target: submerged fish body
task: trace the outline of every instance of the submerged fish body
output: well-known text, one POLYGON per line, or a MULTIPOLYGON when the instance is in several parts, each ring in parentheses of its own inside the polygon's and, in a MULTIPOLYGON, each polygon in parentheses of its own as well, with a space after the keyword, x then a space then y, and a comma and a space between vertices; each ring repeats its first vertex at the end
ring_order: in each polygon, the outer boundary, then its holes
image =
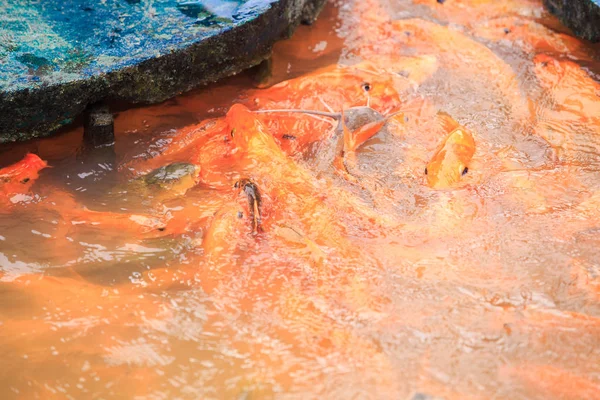
POLYGON ((428 185, 433 188, 450 188, 461 180, 461 177, 468 172, 468 166, 475 152, 475 143, 472 134, 465 127, 461 126, 448 115, 441 113, 439 117, 445 129, 449 128, 450 132, 435 152, 432 158, 428 164, 425 171, 428 185))
POLYGON ((492 83, 491 87, 497 92, 501 101, 511 108, 511 113, 516 122, 528 124, 532 116, 530 100, 524 95, 517 76, 511 66, 490 49, 470 36, 451 26, 443 26, 427 20, 418 18, 383 21, 378 27, 365 26, 357 40, 361 41, 361 46, 357 50, 358 56, 365 58, 386 56, 392 57, 399 53, 405 54, 415 50, 434 56, 439 61, 439 69, 446 69, 462 76, 476 76, 480 79, 485 79, 492 83))
POLYGON ((301 109, 331 112, 354 107, 368 105, 384 113, 396 109, 401 102, 396 87, 394 75, 382 71, 369 62, 363 62, 352 66, 338 66, 322 69, 308 75, 282 82, 267 89, 256 92, 253 98, 255 103, 264 109, 301 109))
POLYGON ((473 32, 476 36, 501 43, 515 44, 527 52, 557 54, 569 53, 573 58, 586 59, 590 59, 583 42, 576 38, 561 33, 555 32, 541 24, 531 20, 520 17, 503 17, 485 21, 473 27, 473 32))
POLYGON ((469 26, 488 19, 507 15, 529 17, 542 14, 544 10, 540 1, 532 0, 505 0, 501 1, 493 0, 454 0, 450 1, 432 0, 415 0, 415 3, 425 5, 429 7, 437 18, 443 20, 453 23, 463 24, 469 26))
POLYGON ((600 130, 600 83, 596 82, 591 76, 576 63, 564 60, 559 60, 545 54, 539 54, 534 59, 536 77, 545 94, 547 104, 537 110, 538 117, 536 132, 554 148, 560 161, 571 164, 600 165, 600 138, 598 134, 600 130))

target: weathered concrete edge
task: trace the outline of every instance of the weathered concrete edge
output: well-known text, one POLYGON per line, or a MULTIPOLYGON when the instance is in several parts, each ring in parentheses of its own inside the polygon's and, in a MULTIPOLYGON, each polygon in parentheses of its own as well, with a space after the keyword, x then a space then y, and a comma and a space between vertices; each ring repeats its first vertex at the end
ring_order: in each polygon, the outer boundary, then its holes
POLYGON ((570 28, 576 35, 585 39, 595 42, 600 41, 600 4, 591 0, 544 0, 544 4, 549 11, 557 16, 563 24, 570 28))
POLYGON ((50 135, 83 112, 87 105, 101 101, 119 101, 134 104, 150 104, 159 102, 198 87, 238 73, 259 63, 270 56, 273 44, 278 40, 290 37, 300 23, 312 23, 325 5, 326 0, 281 0, 256 19, 211 38, 165 55, 147 60, 137 65, 90 78, 33 90, 26 89, 9 93, 0 93, 0 143, 22 141, 50 135))

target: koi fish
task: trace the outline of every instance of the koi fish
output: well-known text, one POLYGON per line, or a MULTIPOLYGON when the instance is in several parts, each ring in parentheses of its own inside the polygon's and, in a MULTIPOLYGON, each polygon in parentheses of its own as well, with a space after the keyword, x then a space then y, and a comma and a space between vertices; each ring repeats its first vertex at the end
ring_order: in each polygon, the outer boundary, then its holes
POLYGON ((144 174, 168 164, 185 160, 194 160, 196 157, 196 149, 206 146, 208 141, 216 136, 224 136, 226 128, 225 120, 221 119, 210 119, 204 120, 197 124, 185 127, 173 132, 169 132, 167 136, 162 136, 147 146, 143 152, 135 155, 128 155, 124 158, 129 159, 118 166, 119 171, 126 171, 136 176, 140 176, 144 174))
MULTIPOLYGON (((592 260, 588 260, 583 257, 571 261, 571 278, 574 283, 573 287, 574 295, 579 295, 583 292, 585 292, 591 297, 597 301, 600 301, 600 276, 598 266, 592 260)), ((596 230, 591 232, 596 235, 600 232, 597 228, 596 230)), ((597 242, 592 244, 597 246, 600 241, 595 241, 597 242)))
POLYGON ((536 76, 540 84, 547 92, 551 107, 542 108, 537 111, 538 117, 536 132, 543 138, 557 151, 559 160, 573 164, 580 164, 587 165, 600 163, 600 137, 598 133, 600 129, 600 84, 593 79, 576 63, 569 61, 559 61, 543 53, 534 58, 536 76))
POLYGON ((97 229, 113 229, 119 232, 131 232, 137 234, 145 234, 163 230, 169 217, 168 215, 151 215, 124 213, 118 213, 106 211, 97 211, 91 210, 77 201, 70 193, 54 189, 50 192, 47 188, 43 188, 40 192, 37 204, 40 208, 56 212, 61 218, 63 222, 73 226, 79 226, 97 229))
POLYGON ((511 15, 515 15, 527 17, 532 17, 543 14, 545 11, 540 1, 534 0, 506 0, 502 1, 490 0, 452 0, 448 1, 432 0, 415 0, 415 3, 427 5, 432 11, 438 20, 439 19, 461 25, 470 26, 477 21, 481 21, 501 16, 511 15))
POLYGON ((231 257, 239 243, 250 240, 251 227, 246 223, 244 212, 244 207, 234 201, 223 206, 215 215, 206 232, 202 243, 205 259, 212 263, 224 268, 226 266, 230 267, 233 262, 231 257))
POLYGON ((574 62, 565 60, 558 60, 546 54, 539 54, 534 59, 534 70, 539 83, 545 90, 550 90, 556 105, 573 113, 582 118, 586 115, 590 115, 597 118, 600 114, 600 83, 594 79, 578 64, 574 62))
POLYGON ((338 113, 334 113, 319 111, 286 109, 272 110, 258 110, 257 113, 298 113, 315 116, 319 116, 331 118, 337 121, 337 125, 329 138, 325 138, 319 143, 314 153, 317 169, 324 172, 333 166, 336 172, 349 181, 354 183, 358 183, 356 178, 349 173, 345 163, 345 156, 352 153, 361 145, 380 131, 391 117, 395 116, 397 113, 385 117, 370 107, 364 106, 351 108, 338 113))
POLYGON ((416 49, 420 52, 434 55, 440 62, 440 68, 447 68, 459 74, 477 75, 488 81, 492 82, 497 92, 502 95, 502 100, 511 106, 513 115, 518 121, 529 123, 532 116, 532 102, 522 93, 518 78, 509 64, 495 54, 492 50, 461 32, 448 26, 443 26, 423 19, 414 18, 393 21, 386 23, 387 27, 384 33, 378 28, 371 29, 367 26, 358 39, 357 55, 363 58, 377 57, 383 55, 393 55, 408 49, 416 49))
POLYGON ((508 42, 511 46, 515 44, 519 46, 528 52, 540 53, 569 54, 570 57, 575 57, 579 59, 589 60, 588 50, 582 41, 569 35, 556 32, 534 21, 522 18, 508 17, 496 18, 498 19, 489 20, 475 26, 472 32, 476 36, 497 42, 508 42))
POLYGON ((119 319, 119 310, 129 318, 134 317, 134 313, 122 309, 122 304, 129 304, 134 309, 140 306, 140 312, 144 310, 152 315, 159 314, 167 311, 161 303, 153 300, 143 299, 136 293, 131 294, 126 291, 109 290, 105 287, 87 282, 79 278, 51 276, 46 276, 35 274, 29 274, 15 277, 9 281, 0 282, 0 289, 13 291, 12 299, 19 304, 38 304, 36 310, 42 310, 50 306, 69 311, 69 320, 97 315, 98 320, 107 319, 119 319), (104 307, 96 307, 101 303, 104 307), (75 303, 78 307, 72 307, 75 303))
POLYGON ((28 153, 21 161, 1 169, 0 170, 0 203, 4 203, 8 205, 19 201, 18 195, 26 194, 39 176, 39 172, 48 166, 46 162, 34 154, 28 153))
POLYGON ((468 172, 468 166, 475 152, 475 143, 472 134, 464 127, 460 125, 448 115, 444 113, 440 113, 439 118, 441 121, 443 129, 450 132, 435 152, 425 170, 428 185, 433 188, 448 188, 460 181, 461 177, 468 172))
POLYGON ((327 111, 346 109, 357 106, 367 105, 386 113, 397 108, 401 102, 398 92, 395 88, 395 79, 393 75, 384 73, 367 62, 363 62, 352 66, 338 66, 319 70, 309 75, 282 82, 270 88, 255 93, 251 93, 252 105, 265 109, 301 109, 327 111))
POLYGON ((390 59, 389 56, 385 57, 374 57, 369 60, 388 71, 388 73, 393 73, 405 78, 410 82, 416 86, 419 86, 438 71, 439 67, 439 59, 434 55, 428 54, 410 57, 402 57, 398 58, 394 57, 390 59))
POLYGON ((553 365, 544 365, 527 363, 514 367, 505 366, 499 371, 503 375, 507 375, 513 380, 520 382, 532 394, 546 398, 576 399, 589 400, 597 399, 600 392, 600 383, 590 377, 583 376, 569 371, 553 365))

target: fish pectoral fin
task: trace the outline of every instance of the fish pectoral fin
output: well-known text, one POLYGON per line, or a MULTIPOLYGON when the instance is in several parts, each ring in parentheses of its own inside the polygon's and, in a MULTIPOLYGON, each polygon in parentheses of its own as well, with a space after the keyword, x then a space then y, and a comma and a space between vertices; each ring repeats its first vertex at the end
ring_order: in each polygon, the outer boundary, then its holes
POLYGON ((348 143, 344 142, 345 146, 344 150, 348 152, 354 151, 368 140, 374 136, 382 129, 386 122, 385 118, 384 120, 371 122, 363 126, 350 134, 351 138, 348 143))

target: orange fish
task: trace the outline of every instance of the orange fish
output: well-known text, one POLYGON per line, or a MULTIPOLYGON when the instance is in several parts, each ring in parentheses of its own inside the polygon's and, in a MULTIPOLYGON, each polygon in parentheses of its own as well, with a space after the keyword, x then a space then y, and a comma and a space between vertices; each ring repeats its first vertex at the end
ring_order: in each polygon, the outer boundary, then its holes
POLYGON ((600 109, 600 84, 591 77, 575 62, 559 60, 544 54, 540 54, 534 58, 536 76, 540 84, 545 90, 545 100, 542 104, 549 103, 549 107, 541 107, 537 110, 538 120, 536 132, 550 144, 557 152, 559 160, 573 164, 585 165, 600 164, 600 109))
POLYGON ((73 227, 86 227, 101 230, 108 229, 112 229, 118 232, 129 232, 137 234, 160 233, 164 228, 170 216, 160 214, 154 215, 150 215, 126 213, 120 213, 105 211, 95 211, 89 209, 77 201, 72 194, 53 188, 51 191, 46 188, 42 188, 36 200, 37 202, 36 206, 40 211, 47 210, 52 212, 56 212, 60 216, 61 222, 73 227))
POLYGON ((204 120, 197 124, 184 127, 159 138, 149 145, 142 154, 128 155, 125 158, 129 160, 124 162, 119 166, 119 171, 127 171, 135 176, 139 176, 166 165, 175 162, 186 161, 192 161, 196 158, 196 149, 206 146, 210 139, 220 135, 222 139, 225 135, 226 127, 225 121, 222 118, 218 119, 210 119, 204 120))
POLYGON ((207 261, 221 265, 231 265, 232 261, 230 257, 235 251, 239 243, 250 240, 250 234, 252 231, 252 227, 248 221, 247 207, 245 208, 236 202, 231 202, 218 211, 206 231, 202 245, 207 261))
POLYGON ((404 19, 383 23, 386 27, 384 31, 379 27, 373 27, 367 26, 357 40, 359 44, 356 51, 357 55, 363 58, 380 57, 384 55, 407 54, 410 50, 433 55, 440 61, 440 69, 447 69, 468 79, 475 76, 490 82, 492 87, 502 96, 500 100, 513 108, 512 112, 516 120, 526 123, 530 122, 532 105, 527 97, 523 95, 517 76, 510 65, 484 45, 451 26, 444 26, 421 19, 404 19))
POLYGON ((567 54, 571 57, 575 57, 579 59, 590 59, 587 48, 581 40, 568 35, 556 32, 534 21, 522 18, 508 17, 504 17, 486 21, 477 25, 473 30, 473 35, 497 42, 508 42, 511 46, 515 44, 521 47, 528 52, 541 53, 553 53, 557 55, 567 54))
POLYGON ((505 0, 501 1, 493 0, 451 0, 447 1, 429 0, 415 0, 415 3, 429 6, 432 10, 436 18, 458 24, 469 26, 476 22, 507 15, 534 16, 544 13, 545 11, 540 1, 536 0, 505 0))
POLYGON ((19 201, 18 195, 27 193, 39 176, 39 171, 47 167, 47 163, 34 154, 28 153, 21 161, 1 169, 0 170, 0 203, 4 203, 8 205, 19 201))
POLYGON ((598 121, 600 114, 600 84, 594 79, 578 64, 574 62, 565 60, 559 60, 545 54, 539 54, 534 59, 535 69, 535 73, 539 83, 544 89, 549 90, 557 106, 570 112, 577 114, 578 117, 585 118, 589 115, 592 121, 598 121))
POLYGON ((363 143, 381 131, 389 119, 399 113, 394 113, 389 116, 384 116, 369 106, 355 107, 344 110, 340 113, 334 113, 310 110, 298 110, 294 109, 286 110, 260 110, 255 113, 297 113, 320 117, 326 117, 337 120, 337 125, 333 132, 329 132, 329 139, 324 134, 318 145, 317 149, 313 151, 316 165, 319 170, 326 170, 333 165, 338 173, 340 173, 346 178, 354 182, 354 178, 349 174, 345 165, 345 156, 354 153, 363 143))
POLYGON ((472 134, 464 127, 460 125, 448 115, 444 113, 440 113, 439 117, 445 131, 451 131, 436 151, 427 166, 425 170, 428 185, 433 188, 448 188, 460 181, 461 177, 468 172, 468 166, 475 152, 475 143, 472 134))
POLYGON ((545 365, 526 363, 515 367, 505 366, 499 371, 503 375, 508 375, 511 379, 520 382, 525 388, 527 393, 531 395, 535 394, 535 398, 540 398, 594 400, 599 398, 600 394, 600 382, 596 379, 577 374, 553 365, 545 365))
POLYGON ((395 77, 390 74, 382 74, 379 69, 373 69, 372 64, 367 62, 349 66, 338 66, 319 70, 309 75, 282 82, 270 88, 249 94, 253 104, 263 109, 299 109, 325 111, 331 112, 352 107, 368 105, 385 113, 396 109, 401 102, 395 86, 395 77))

